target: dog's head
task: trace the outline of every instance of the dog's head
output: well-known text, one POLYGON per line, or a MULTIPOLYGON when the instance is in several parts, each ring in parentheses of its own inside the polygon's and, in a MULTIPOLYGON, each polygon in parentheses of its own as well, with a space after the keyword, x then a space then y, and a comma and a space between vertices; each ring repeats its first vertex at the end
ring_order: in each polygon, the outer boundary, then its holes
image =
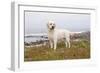
POLYGON ((49 21, 47 24, 48 29, 50 30, 54 30, 55 29, 55 25, 54 21, 49 21))

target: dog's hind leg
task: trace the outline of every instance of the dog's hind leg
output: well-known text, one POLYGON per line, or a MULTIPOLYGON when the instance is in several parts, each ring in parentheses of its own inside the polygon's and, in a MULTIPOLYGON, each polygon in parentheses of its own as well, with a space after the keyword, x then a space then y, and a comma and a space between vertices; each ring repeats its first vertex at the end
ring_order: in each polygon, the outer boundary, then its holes
POLYGON ((68 44, 68 48, 70 48, 70 38, 67 39, 68 44))
POLYGON ((67 49, 67 44, 69 49, 70 47, 70 37, 68 36, 67 35, 65 41, 66 47, 67 49))
POLYGON ((65 39, 65 44, 67 49, 67 39, 65 39))

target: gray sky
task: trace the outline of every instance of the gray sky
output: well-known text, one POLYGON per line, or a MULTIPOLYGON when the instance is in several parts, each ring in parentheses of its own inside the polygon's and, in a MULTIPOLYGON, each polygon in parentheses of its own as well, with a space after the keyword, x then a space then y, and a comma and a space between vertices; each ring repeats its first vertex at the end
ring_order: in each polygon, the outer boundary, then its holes
POLYGON ((56 24, 56 28, 65 29, 69 30, 70 31, 89 31, 90 29, 90 15, 86 14, 75 14, 61 13, 54 13, 40 12, 25 12, 25 34, 41 33, 45 33, 47 30, 47 23, 49 20, 53 20, 56 24))

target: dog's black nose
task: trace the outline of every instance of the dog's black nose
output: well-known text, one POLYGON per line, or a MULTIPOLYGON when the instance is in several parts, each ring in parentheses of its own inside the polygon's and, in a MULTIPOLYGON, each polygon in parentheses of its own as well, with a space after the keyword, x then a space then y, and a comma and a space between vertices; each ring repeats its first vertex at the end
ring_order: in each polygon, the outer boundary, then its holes
POLYGON ((52 26, 52 29, 54 29, 54 26, 52 26))

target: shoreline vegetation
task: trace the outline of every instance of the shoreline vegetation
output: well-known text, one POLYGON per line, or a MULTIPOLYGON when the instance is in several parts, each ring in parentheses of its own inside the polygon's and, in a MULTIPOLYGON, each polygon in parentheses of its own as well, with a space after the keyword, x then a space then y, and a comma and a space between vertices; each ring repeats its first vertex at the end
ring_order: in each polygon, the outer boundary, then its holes
POLYGON ((63 42, 56 44, 58 45, 56 50, 55 52, 53 48, 50 48, 48 41, 49 40, 41 40, 34 42, 29 42, 31 43, 24 42, 24 60, 25 62, 34 61, 40 61, 55 60, 60 60, 75 59, 89 59, 90 57, 90 32, 86 32, 78 35, 71 36, 71 40, 70 43, 71 41, 71 46, 70 48, 66 48, 64 43, 63 42))

